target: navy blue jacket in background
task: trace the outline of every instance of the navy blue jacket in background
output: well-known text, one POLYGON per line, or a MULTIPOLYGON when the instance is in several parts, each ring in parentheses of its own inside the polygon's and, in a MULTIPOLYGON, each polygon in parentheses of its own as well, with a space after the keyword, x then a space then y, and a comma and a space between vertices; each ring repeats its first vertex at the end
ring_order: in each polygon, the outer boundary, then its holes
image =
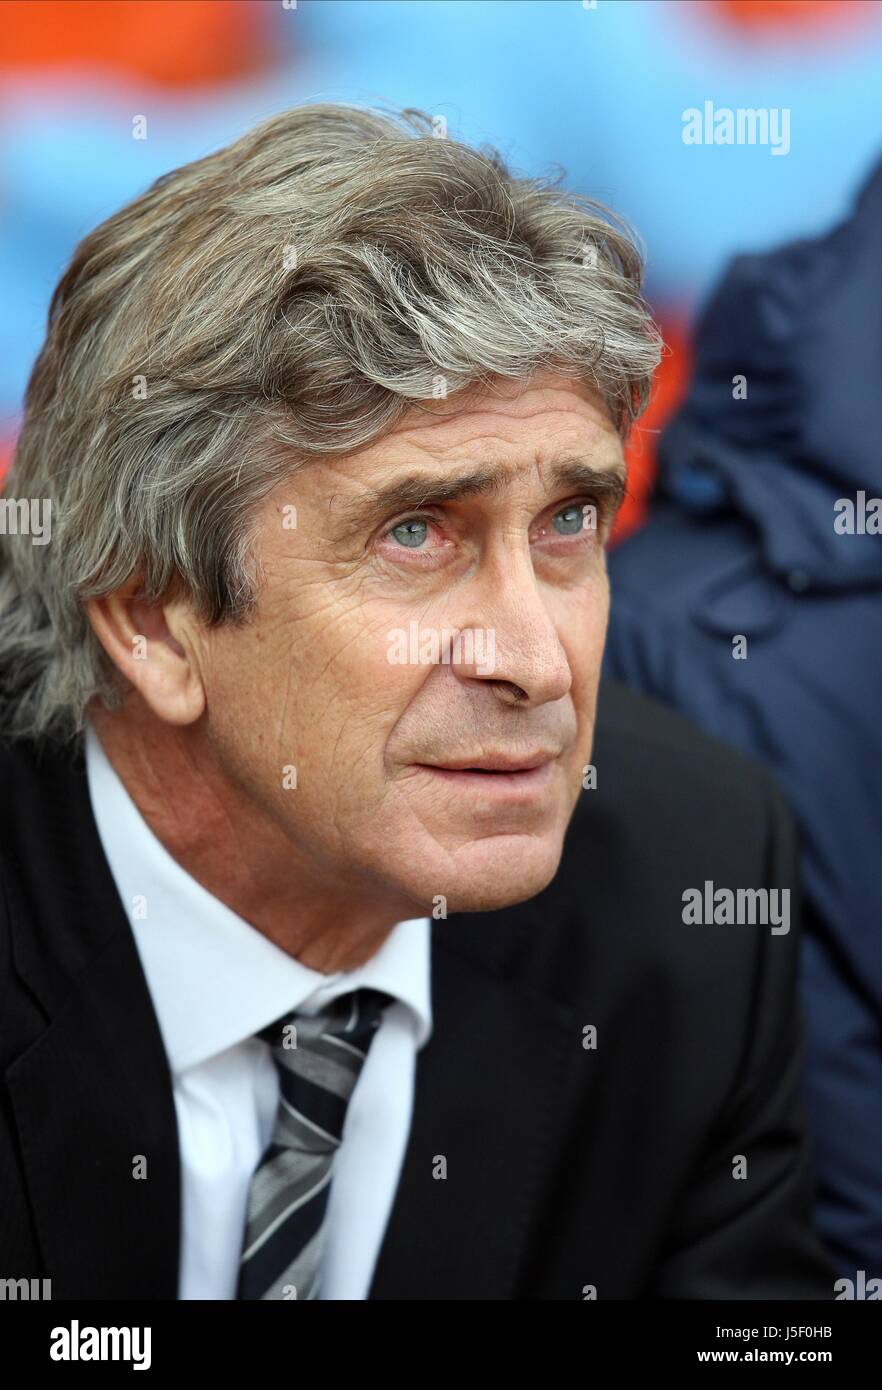
POLYGON ((612 606, 607 672, 678 707, 706 728, 771 764, 796 814, 802 834, 806 910, 801 982, 806 1031, 805 1099, 815 1138, 818 1225, 842 1274, 882 1277, 882 536, 836 533, 837 501, 882 498, 882 163, 868 179, 851 217, 823 238, 799 241, 767 255, 738 257, 730 266, 698 325, 694 379, 686 402, 662 436, 657 499, 646 527, 611 553, 612 606))

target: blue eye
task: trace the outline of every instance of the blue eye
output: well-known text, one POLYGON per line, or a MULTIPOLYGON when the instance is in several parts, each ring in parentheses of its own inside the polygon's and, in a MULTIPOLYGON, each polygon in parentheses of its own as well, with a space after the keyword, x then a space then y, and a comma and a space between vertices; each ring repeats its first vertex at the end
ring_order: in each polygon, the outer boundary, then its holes
POLYGON ((571 504, 559 511, 552 519, 559 534, 566 535, 578 534, 583 529, 583 510, 581 506, 576 504, 571 504), (562 525, 557 524, 560 519, 564 519, 562 525))
POLYGON ((426 538, 428 526, 428 522, 420 519, 411 519, 397 525, 388 533, 409 548, 417 548, 426 538))

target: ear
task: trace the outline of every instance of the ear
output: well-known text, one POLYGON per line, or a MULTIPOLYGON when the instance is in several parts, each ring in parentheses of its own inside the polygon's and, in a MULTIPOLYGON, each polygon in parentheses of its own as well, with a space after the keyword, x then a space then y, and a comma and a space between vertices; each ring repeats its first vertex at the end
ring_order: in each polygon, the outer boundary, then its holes
POLYGON ((110 658, 158 717, 170 724, 185 725, 195 722, 204 712, 206 700, 195 637, 198 623, 186 602, 178 598, 156 603, 145 600, 140 576, 133 576, 126 584, 108 596, 87 601, 85 609, 92 628, 110 658))

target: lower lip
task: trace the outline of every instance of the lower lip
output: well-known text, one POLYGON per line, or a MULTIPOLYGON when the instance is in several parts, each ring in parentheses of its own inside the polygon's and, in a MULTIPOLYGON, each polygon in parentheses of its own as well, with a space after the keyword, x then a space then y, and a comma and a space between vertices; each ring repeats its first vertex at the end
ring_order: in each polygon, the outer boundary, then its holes
POLYGON ((464 790, 474 789, 486 795, 507 795, 539 792, 547 787, 553 776, 554 762, 550 761, 536 767, 524 770, 492 772, 446 769, 428 765, 420 765, 426 772, 464 790))

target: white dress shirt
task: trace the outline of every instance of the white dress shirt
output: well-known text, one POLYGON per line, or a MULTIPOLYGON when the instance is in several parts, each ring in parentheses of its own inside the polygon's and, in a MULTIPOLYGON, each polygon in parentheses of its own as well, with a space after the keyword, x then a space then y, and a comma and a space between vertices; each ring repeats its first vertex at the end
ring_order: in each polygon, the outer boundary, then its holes
POLYGON ((365 984, 387 991, 396 1001, 387 1006, 350 1099, 329 1193, 320 1299, 365 1300, 397 1188, 411 1121, 416 1054, 431 1034, 430 918, 399 921, 373 957, 359 969, 327 975, 302 965, 215 898, 178 864, 149 829, 107 757, 92 725, 86 727, 86 764, 90 798, 102 845, 133 932, 172 1072, 181 1161, 182 1210, 178 1298, 183 1299, 235 1299, 249 1182, 273 1132, 280 1083, 267 1044, 252 1035, 296 1007, 312 1014, 339 995, 365 984))

